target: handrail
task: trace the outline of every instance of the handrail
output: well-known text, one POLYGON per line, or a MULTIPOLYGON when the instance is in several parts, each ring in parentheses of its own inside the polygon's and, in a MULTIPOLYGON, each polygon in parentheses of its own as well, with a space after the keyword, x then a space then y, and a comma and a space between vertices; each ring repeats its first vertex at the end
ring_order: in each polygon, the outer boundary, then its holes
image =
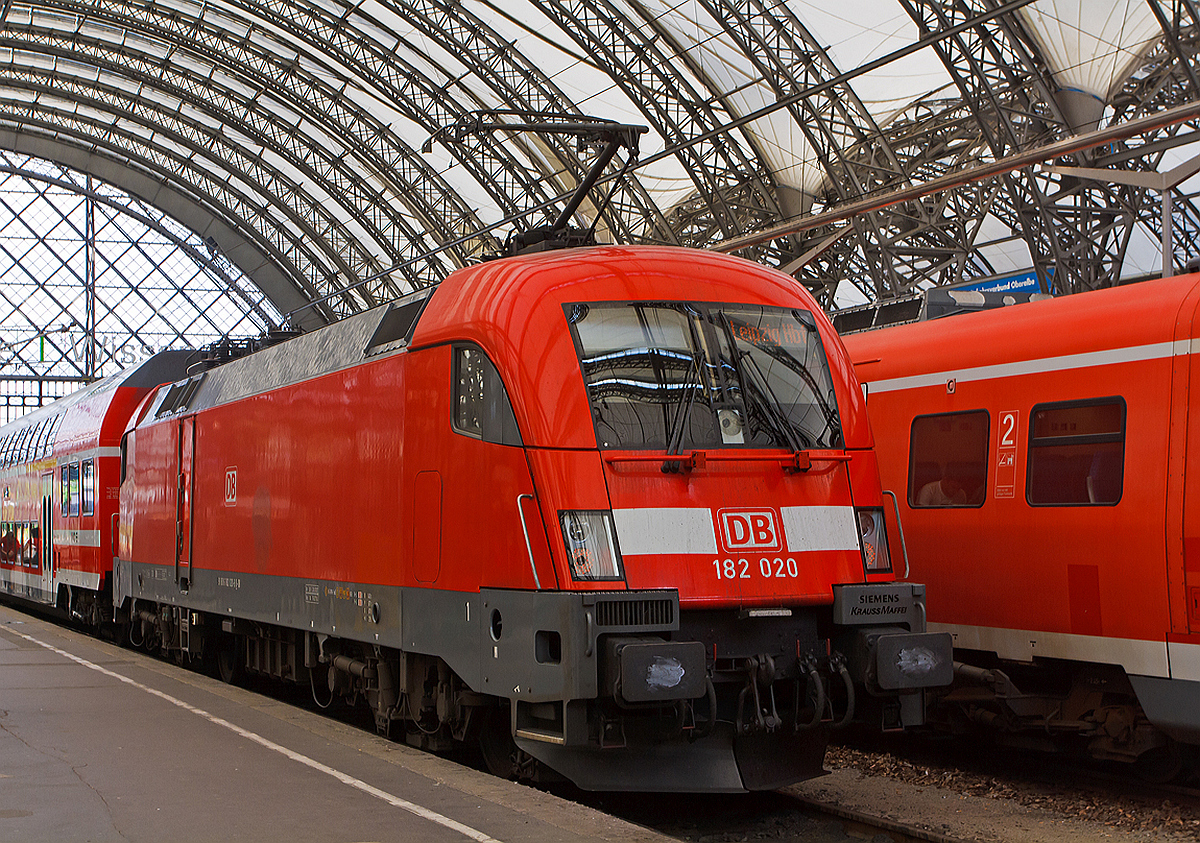
POLYGON ((892 500, 896 518, 897 527, 899 532, 905 564, 905 570, 904 579, 908 579, 910 572, 909 560, 898 504, 898 500, 896 494, 889 490, 882 490, 883 494, 889 496, 892 500))
POLYGON ((540 583, 524 513, 521 503, 522 499, 527 498, 533 501, 535 497, 531 494, 519 494, 516 499, 519 518, 522 528, 536 588, 540 590, 540 583))

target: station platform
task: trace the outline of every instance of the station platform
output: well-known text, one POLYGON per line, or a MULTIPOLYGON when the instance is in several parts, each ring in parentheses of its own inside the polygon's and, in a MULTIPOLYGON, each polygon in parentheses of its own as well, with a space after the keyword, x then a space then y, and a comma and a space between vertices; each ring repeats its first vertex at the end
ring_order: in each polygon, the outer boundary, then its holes
POLYGON ((75 632, 0 603, 0 840, 108 843, 234 841, 273 843, 400 841, 407 843, 614 841, 618 843, 653 843, 671 838, 555 797, 384 739, 363 730, 75 632))

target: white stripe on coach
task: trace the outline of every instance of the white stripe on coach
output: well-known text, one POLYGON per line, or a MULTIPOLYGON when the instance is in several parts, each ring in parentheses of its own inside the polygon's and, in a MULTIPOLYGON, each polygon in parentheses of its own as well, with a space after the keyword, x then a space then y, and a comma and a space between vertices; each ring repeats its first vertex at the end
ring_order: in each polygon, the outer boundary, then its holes
POLYGON ((56 463, 59 467, 93 459, 122 456, 120 446, 107 446, 105 447, 95 447, 84 450, 72 452, 58 457, 56 463))
POLYGON ((75 587, 99 591, 101 584, 101 576, 97 573, 79 571, 67 568, 59 568, 54 573, 56 582, 63 583, 75 587))
POLYGON ((868 393, 892 391, 930 386, 943 386, 951 377, 960 383, 1032 374, 1038 374, 1122 363, 1161 359, 1191 353, 1200 347, 1200 340, 1176 342, 1171 341, 1130 347, 1036 359, 957 370, 950 370, 876 381, 860 378, 869 384, 868 393))
MULTIPOLYGON (((101 576, 96 573, 60 568, 54 572, 54 579, 56 584, 61 583, 75 587, 98 591, 101 585, 101 576)), ((18 586, 41 588, 43 581, 43 574, 40 567, 30 568, 0 569, 0 583, 10 582, 18 586)))
POLYGON ((1168 642, 1167 646, 1170 665, 1170 678, 1196 681, 1200 681, 1200 645, 1174 642, 1168 642))
MULTIPOLYGON (((1188 668, 1175 663, 1176 649, 1185 645, 1170 645, 1172 660, 1168 664, 1168 646, 1165 641, 1157 641, 1038 631, 946 624, 930 622, 927 626, 928 631, 951 633, 954 647, 994 652, 1002 658, 1027 662, 1038 657, 1121 665, 1130 674, 1159 677, 1200 678, 1200 672, 1187 672, 1188 668)), ((1193 654, 1190 669, 1200 671, 1200 659, 1193 654)))
POLYGON ((60 529, 53 531, 53 542, 56 547, 77 547, 100 548, 100 530, 82 530, 60 529))
POLYGON ((0 569, 0 582, 13 584, 22 588, 35 587, 40 588, 43 580, 40 567, 36 569, 24 568, 0 569))

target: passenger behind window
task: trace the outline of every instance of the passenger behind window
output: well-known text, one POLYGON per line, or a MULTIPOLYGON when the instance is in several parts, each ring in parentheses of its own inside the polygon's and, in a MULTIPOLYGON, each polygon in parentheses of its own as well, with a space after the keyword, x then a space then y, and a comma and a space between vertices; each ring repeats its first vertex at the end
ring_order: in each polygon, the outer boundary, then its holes
POLYGON ((969 506, 977 506, 983 503, 986 492, 986 462, 981 461, 977 462, 951 462, 947 469, 948 473, 957 480, 963 491, 965 498, 965 504, 969 506))
POLYGON ((979 507, 985 502, 989 459, 989 416, 983 409, 968 412, 926 415, 914 418, 911 426, 909 483, 908 487, 909 505, 916 508, 979 507))
POLYGON ((917 500, 917 505, 923 507, 952 506, 961 506, 968 503, 968 494, 963 485, 962 477, 952 472, 952 466, 947 466, 943 469, 941 478, 928 483, 920 490, 917 500))
POLYGON ((12 525, 5 524, 3 534, 0 538, 0 561, 10 564, 16 564, 17 558, 18 542, 14 531, 12 525))

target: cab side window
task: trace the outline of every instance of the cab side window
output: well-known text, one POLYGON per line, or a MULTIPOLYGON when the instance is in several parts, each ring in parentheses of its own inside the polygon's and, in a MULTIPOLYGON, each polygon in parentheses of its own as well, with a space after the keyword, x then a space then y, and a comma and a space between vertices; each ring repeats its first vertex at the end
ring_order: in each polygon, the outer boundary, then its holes
POLYGON ((494 365, 478 347, 465 345, 453 347, 453 427, 457 432, 492 443, 521 446, 522 441, 511 405, 504 386, 494 365))
POLYGON ((1078 505, 1115 505, 1122 497, 1126 404, 1119 396, 1081 401, 1037 405, 1032 409, 1028 459, 1026 496, 1029 504, 1037 506, 1078 505))
POLYGON ((915 508, 956 507, 979 507, 985 500, 989 463, 989 414, 983 410, 969 412, 931 415, 914 418, 911 429, 908 498, 909 506, 915 508))

